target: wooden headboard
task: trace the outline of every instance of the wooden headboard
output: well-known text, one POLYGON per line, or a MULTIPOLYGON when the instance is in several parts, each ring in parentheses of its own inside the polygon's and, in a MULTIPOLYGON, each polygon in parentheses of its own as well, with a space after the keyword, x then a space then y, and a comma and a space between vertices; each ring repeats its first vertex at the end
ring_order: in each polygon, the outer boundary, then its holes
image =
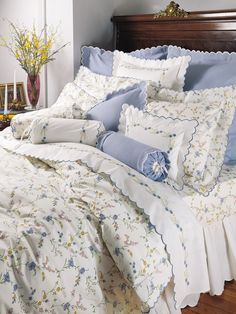
POLYGON ((138 49, 166 44, 170 44, 179 46, 190 49, 209 51, 223 51, 236 52, 236 8, 235 10, 215 11, 207 11, 191 12, 185 17, 161 17, 154 19, 154 14, 127 16, 114 16, 112 20, 115 26, 115 39, 114 48, 128 52, 138 49))

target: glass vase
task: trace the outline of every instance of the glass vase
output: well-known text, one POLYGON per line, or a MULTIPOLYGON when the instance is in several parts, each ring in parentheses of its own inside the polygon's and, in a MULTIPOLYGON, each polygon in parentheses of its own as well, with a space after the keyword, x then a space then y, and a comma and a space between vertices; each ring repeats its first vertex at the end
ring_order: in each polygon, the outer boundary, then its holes
POLYGON ((27 92, 29 101, 31 105, 31 109, 35 110, 38 103, 40 92, 40 78, 39 74, 37 75, 28 75, 27 80, 27 92))

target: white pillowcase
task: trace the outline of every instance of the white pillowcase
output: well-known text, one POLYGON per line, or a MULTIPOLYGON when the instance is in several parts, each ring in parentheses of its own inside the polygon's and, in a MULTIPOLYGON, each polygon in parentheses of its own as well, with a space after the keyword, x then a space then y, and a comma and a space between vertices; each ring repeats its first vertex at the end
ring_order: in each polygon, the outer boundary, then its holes
POLYGON ((42 117, 53 118, 78 119, 84 118, 87 111, 94 107, 99 103, 103 101, 111 94, 116 91, 122 90, 139 82, 135 79, 131 79, 105 76, 94 73, 85 67, 81 66, 76 78, 74 82, 71 82, 65 85, 55 104, 50 107, 50 108, 18 115, 13 118, 11 124, 14 137, 20 139, 22 136, 27 137, 27 130, 34 119, 42 117))
POLYGON ((185 76, 187 68, 192 57, 187 56, 164 60, 152 60, 140 59, 124 53, 119 51, 114 51, 113 71, 113 75, 120 77, 126 77, 133 78, 141 80, 149 81, 155 84, 159 88, 167 88, 172 89, 178 91, 182 91, 185 81, 185 76))
POLYGON ((30 142, 34 144, 54 143, 65 142, 81 143, 86 144, 92 146, 96 146, 97 138, 101 133, 105 131, 103 124, 99 121, 79 120, 75 119, 73 120, 69 119, 51 118, 36 118, 32 123, 30 127, 29 138, 30 142))
POLYGON ((186 119, 196 119, 199 124, 194 135, 189 153, 184 164, 184 171, 185 173, 184 182, 195 190, 204 195, 208 195, 216 184, 224 161, 224 157, 228 139, 228 131, 233 119, 236 105, 236 86, 219 88, 185 92, 180 93, 164 89, 153 91, 152 97, 158 101, 148 103, 146 109, 149 113, 161 115, 167 118, 168 117, 186 119))
POLYGON ((127 136, 133 139, 159 149, 167 153, 170 161, 170 168, 168 177, 166 182, 178 190, 183 189, 183 178, 184 174, 183 167, 183 163, 187 156, 191 141, 197 125, 198 124, 196 120, 178 119, 167 118, 160 116, 150 114, 139 110, 131 106, 125 104, 123 107, 120 118, 119 131, 123 133, 127 136))

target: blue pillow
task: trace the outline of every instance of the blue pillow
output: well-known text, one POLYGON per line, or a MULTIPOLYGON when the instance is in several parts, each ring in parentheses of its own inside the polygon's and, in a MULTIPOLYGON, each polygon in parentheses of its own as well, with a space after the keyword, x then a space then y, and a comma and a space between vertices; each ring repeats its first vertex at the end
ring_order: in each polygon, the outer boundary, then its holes
MULTIPOLYGON (((81 61, 82 65, 90 69, 92 72, 108 76, 112 76, 113 62, 113 52, 104 50, 97 47, 91 47, 83 46, 82 49, 82 59, 81 61)), ((160 46, 154 47, 134 51, 130 53, 133 56, 142 59, 151 59, 155 60, 160 59, 166 59, 168 51, 168 46, 160 46)))
POLYGON ((224 163, 230 165, 236 165, 236 110, 235 112, 232 125, 231 126, 229 129, 228 137, 228 141, 225 156, 224 163))
MULTIPOLYGON (((236 85, 236 53, 220 52, 207 52, 193 51, 178 47, 174 46, 168 46, 168 58, 178 57, 183 56, 191 56, 190 64, 187 70, 184 89, 185 91, 190 90, 195 90, 219 87, 222 87, 230 85, 236 85)), ((235 111, 234 119, 232 124, 229 130, 228 139, 228 143, 225 155, 224 164, 236 164, 236 113, 235 111)))
POLYGON ((186 91, 191 90, 208 89, 208 88, 223 87, 236 84, 236 77, 235 73, 236 65, 236 53, 220 52, 209 52, 193 51, 178 47, 174 46, 168 46, 168 58, 171 58, 183 56, 190 56, 191 60, 188 68, 186 74, 185 85, 184 90, 186 91))
POLYGON ((120 114, 121 113, 123 104, 127 103, 128 104, 138 108, 141 110, 143 109, 146 103, 146 97, 147 99, 146 90, 147 86, 145 82, 141 82, 122 90, 116 91, 108 96, 106 100, 98 104, 86 113, 86 118, 89 120, 95 120, 103 122, 103 124, 106 130, 117 131, 118 129, 120 114))
POLYGON ((117 133, 112 131, 108 131, 100 135, 98 139, 97 148, 113 157, 146 176, 152 180, 160 182, 166 179, 170 166, 170 162, 166 153, 142 143, 136 141, 120 133, 117 133))

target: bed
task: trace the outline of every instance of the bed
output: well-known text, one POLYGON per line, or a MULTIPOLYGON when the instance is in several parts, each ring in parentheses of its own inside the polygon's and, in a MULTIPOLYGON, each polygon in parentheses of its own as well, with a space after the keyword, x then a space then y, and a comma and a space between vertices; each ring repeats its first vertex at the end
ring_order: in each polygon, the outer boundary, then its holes
MULTIPOLYGON (((72 129, 76 126, 71 121, 67 134, 76 140, 57 143, 55 128, 52 143, 47 142, 49 118, 64 119, 81 119, 84 109, 92 110, 96 103, 106 102, 117 90, 128 91, 134 83, 133 79, 111 78, 92 73, 82 66, 75 81, 67 85, 54 106, 35 113, 16 116, 11 127, 0 132, 0 313, 136 313, 179 314, 186 305, 196 306, 200 293, 209 292, 218 295, 223 292, 225 281, 236 279, 236 166, 224 166, 217 183, 205 197, 186 185, 179 191, 168 184, 153 181, 118 160, 96 148, 94 138, 103 134, 104 130, 99 122, 88 125, 86 121, 79 125, 82 136, 78 139, 72 129), (42 127, 37 140, 40 145, 32 143, 32 119, 36 127, 42 127), (31 141, 23 139, 28 136, 31 141)), ((221 50, 236 51, 236 11, 180 13, 185 17, 160 17, 154 20, 154 15, 113 17, 115 25, 115 47, 126 52, 162 44, 174 44, 191 49, 215 51, 221 50)), ((190 127, 195 131, 197 124, 190 127)))

